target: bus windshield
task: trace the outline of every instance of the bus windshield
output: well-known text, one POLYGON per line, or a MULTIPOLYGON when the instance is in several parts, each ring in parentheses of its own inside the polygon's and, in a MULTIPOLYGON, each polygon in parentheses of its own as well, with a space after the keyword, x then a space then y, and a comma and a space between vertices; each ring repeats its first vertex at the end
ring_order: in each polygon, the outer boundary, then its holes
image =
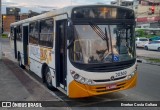
POLYGON ((74 42, 71 49, 72 50, 71 55, 71 60, 74 62, 88 64, 110 63, 117 62, 127 61, 131 60, 135 58, 135 40, 133 35, 134 31, 133 25, 96 25, 92 23, 88 24, 90 25, 74 25, 74 42))

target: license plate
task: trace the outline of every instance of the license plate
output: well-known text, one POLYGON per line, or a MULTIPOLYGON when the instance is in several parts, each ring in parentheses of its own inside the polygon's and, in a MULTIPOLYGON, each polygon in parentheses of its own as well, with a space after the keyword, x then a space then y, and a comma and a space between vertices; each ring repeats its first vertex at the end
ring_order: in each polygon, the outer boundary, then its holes
POLYGON ((108 89, 113 89, 117 87, 117 85, 115 84, 111 84, 113 85, 109 85, 105 88, 108 89))

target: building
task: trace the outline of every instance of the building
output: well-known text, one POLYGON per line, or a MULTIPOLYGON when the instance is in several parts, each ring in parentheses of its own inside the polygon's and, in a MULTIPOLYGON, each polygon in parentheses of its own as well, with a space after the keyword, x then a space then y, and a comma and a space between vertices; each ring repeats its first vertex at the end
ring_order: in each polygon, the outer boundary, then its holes
POLYGON ((155 28, 160 28, 160 0, 116 0, 110 3, 113 5, 119 5, 133 9, 134 9, 136 15, 137 27, 155 28))
POLYGON ((6 10, 6 14, 3 14, 2 17, 2 32, 8 34, 10 31, 10 24, 14 22, 18 22, 17 21, 26 19, 30 17, 32 17, 40 14, 35 12, 34 12, 30 10, 29 13, 20 13, 21 10, 19 8, 11 7, 7 7, 6 10))
POLYGON ((137 16, 136 14, 137 18, 136 20, 137 22, 137 27, 146 28, 153 28, 157 29, 155 28, 160 28, 160 0, 139 0, 138 11, 137 16))
POLYGON ((22 13, 24 14, 19 14, 19 19, 22 20, 27 19, 29 15, 28 13, 22 13))
POLYGON ((154 6, 152 5, 156 6, 160 6, 160 1, 158 0, 139 0, 139 4, 149 6, 154 6))
POLYGON ((5 33, 9 33, 10 31, 10 24, 16 21, 16 16, 12 15, 2 15, 2 32, 5 33))
POLYGON ((138 1, 139 0, 114 0, 116 1, 112 1, 111 4, 114 5, 122 6, 130 8, 134 10, 135 12, 136 13, 137 13, 138 1))

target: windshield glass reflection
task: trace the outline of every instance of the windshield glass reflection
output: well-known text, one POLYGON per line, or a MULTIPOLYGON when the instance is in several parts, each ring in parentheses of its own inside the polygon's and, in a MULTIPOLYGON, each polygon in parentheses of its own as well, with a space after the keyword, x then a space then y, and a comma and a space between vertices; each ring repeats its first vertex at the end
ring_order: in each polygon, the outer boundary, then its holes
POLYGON ((125 25, 127 26, 119 25, 95 25, 94 23, 90 23, 90 25, 75 25, 74 28, 74 41, 73 45, 71 49, 71 57, 72 61, 82 63, 88 64, 89 63, 108 63, 126 61, 131 60, 135 58, 135 51, 134 53, 135 46, 133 34, 133 26, 131 25, 125 25))

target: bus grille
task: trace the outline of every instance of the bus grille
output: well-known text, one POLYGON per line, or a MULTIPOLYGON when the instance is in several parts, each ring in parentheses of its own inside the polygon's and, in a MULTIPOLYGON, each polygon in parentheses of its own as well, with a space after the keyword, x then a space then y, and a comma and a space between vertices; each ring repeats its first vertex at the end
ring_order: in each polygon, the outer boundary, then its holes
POLYGON ((132 64, 126 64, 111 66, 108 65, 96 67, 89 69, 88 67, 88 71, 89 70, 92 72, 97 72, 95 71, 104 72, 108 72, 117 71, 121 70, 126 69, 132 66, 134 64, 130 63, 132 64))
MULTIPOLYGON (((93 80, 96 82, 107 82, 112 81, 114 80, 108 79, 104 79, 106 80, 93 80)), ((114 81, 122 79, 126 78, 128 76, 122 76, 124 77, 115 78, 114 81)))

